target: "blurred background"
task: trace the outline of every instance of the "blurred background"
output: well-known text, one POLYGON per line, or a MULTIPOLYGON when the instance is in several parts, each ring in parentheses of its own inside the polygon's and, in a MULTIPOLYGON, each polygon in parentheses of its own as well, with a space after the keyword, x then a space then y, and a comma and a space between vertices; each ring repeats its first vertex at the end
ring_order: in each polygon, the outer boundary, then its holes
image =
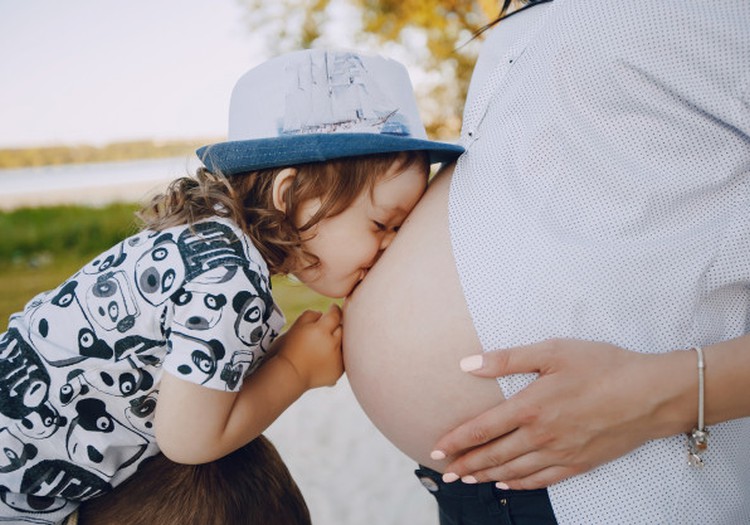
MULTIPOLYGON (((307 47, 349 48, 393 57, 408 66, 430 138, 451 141, 457 138, 463 101, 481 40, 471 35, 498 15, 499 5, 491 0, 135 0, 0 0, 0 187, 0 331, 6 330, 8 317, 37 293, 55 287, 91 258, 137 230, 133 215, 139 204, 173 178, 190 173, 199 164, 193 152, 197 146, 225 139, 229 97, 234 83, 246 70, 279 53, 307 47)), ((306 497, 315 523, 328 525, 389 524, 437 524, 435 503, 411 473, 415 466, 379 434, 359 408, 344 377, 336 387, 309 392, 268 430, 306 497)), ((326 309, 327 300, 286 279, 275 279, 275 296, 291 321, 305 308, 326 309)))

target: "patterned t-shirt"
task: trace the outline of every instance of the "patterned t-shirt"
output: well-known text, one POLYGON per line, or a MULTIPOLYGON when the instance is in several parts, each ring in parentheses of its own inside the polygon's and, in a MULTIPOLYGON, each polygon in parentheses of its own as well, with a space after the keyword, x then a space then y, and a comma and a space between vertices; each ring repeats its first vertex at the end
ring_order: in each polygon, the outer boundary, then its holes
POLYGON ((134 473, 140 461, 158 452, 153 429, 153 417, 162 371, 215 390, 239 391, 244 378, 266 358, 270 343, 285 323, 271 296, 268 268, 257 250, 236 224, 225 219, 211 219, 189 226, 174 227, 159 232, 146 230, 129 238, 99 256, 54 290, 38 295, 10 319, 8 330, 0 340, 0 445, 5 453, 0 456, 0 522, 55 523, 73 510, 80 501, 104 493, 134 473))

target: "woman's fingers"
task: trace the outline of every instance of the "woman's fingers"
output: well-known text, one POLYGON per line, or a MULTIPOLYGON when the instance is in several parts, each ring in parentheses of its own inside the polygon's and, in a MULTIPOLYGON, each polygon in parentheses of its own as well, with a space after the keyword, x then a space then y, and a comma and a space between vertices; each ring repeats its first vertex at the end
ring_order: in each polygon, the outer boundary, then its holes
MULTIPOLYGON (((539 405, 525 404, 517 396, 511 401, 505 401, 457 427, 441 438, 435 445, 434 460, 442 454, 446 457, 454 455, 461 451, 477 447, 511 432, 520 426, 529 424, 538 417, 539 405)), ((511 374, 547 371, 553 367, 554 359, 550 347, 552 343, 546 342, 503 350, 487 352, 481 355, 471 356, 461 361, 461 368, 465 371, 485 377, 497 377, 511 374)), ((485 463, 481 468, 489 466, 485 463)))
POLYGON ((450 472, 462 477, 468 474, 474 475, 478 481, 500 480, 510 476, 516 477, 526 475, 541 467, 529 464, 522 472, 516 472, 513 468, 527 463, 514 463, 523 458, 527 462, 536 449, 529 439, 525 438, 523 428, 504 435, 501 439, 494 439, 488 442, 454 458, 445 468, 445 472, 450 472))
MULTIPOLYGON (((557 457, 547 451, 543 452, 536 451, 529 447, 523 447, 530 450, 508 461, 503 461, 494 466, 459 476, 464 483, 480 483, 494 481, 501 483, 498 488, 524 490, 542 488, 566 478, 587 470, 586 468, 579 468, 573 465, 560 465, 557 457)), ((446 472, 454 475, 448 474, 447 479, 454 479, 458 474, 453 473, 452 464, 446 468, 446 472)), ((496 456, 501 457, 503 453, 499 452, 496 456)), ((461 466, 455 470, 461 470, 461 466)), ((467 460, 466 465, 471 463, 467 460)))
POLYGON ((468 472, 488 467, 496 458, 488 456, 483 456, 483 452, 492 451, 486 448, 477 448, 515 430, 518 426, 513 413, 516 406, 506 402, 497 405, 450 431, 437 442, 431 455, 433 459, 442 459, 453 456, 463 451, 474 449, 479 451, 470 456, 472 460, 471 465, 468 469, 462 469, 462 472, 468 472), (482 458, 481 463, 478 458, 482 458))
MULTIPOLYGON (((558 458, 559 449, 564 444, 555 438, 555 433, 545 421, 544 404, 534 405, 528 403, 527 398, 535 399, 527 392, 522 392, 510 400, 504 402, 451 431, 438 442, 436 448, 452 460, 445 468, 445 472, 452 472, 460 477, 470 474, 491 472, 493 476, 481 481, 521 478, 541 469, 554 465, 558 458)), ((565 447, 565 454, 571 455, 570 447, 565 447)))
MULTIPOLYGON (((480 367, 470 372, 483 376, 493 377, 519 373, 537 372, 539 376, 534 382, 516 395, 457 427, 441 438, 435 445, 435 457, 442 453, 453 459, 446 469, 461 477, 493 468, 494 475, 521 479, 537 471, 563 464, 572 469, 578 470, 572 459, 579 454, 579 441, 585 442, 591 437, 584 431, 580 432, 577 439, 570 439, 571 427, 586 426, 575 424, 576 414, 586 412, 588 405, 597 403, 596 388, 587 386, 591 381, 598 382, 600 378, 598 372, 588 369, 595 363, 585 343, 560 340, 551 340, 505 350, 484 353, 480 367), (523 465, 523 470, 508 470, 523 465), (520 463, 515 463, 525 456, 529 455, 520 463), (533 459, 540 463, 527 463, 533 459)), ((600 348, 594 355, 602 357, 600 348)))
POLYGON ((659 389, 674 367, 671 359, 630 352, 606 343, 565 340, 552 340, 521 348, 485 353, 479 369, 486 376, 538 371, 539 377, 519 393, 452 430, 436 443, 433 458, 448 457, 451 463, 446 467, 450 480, 472 475, 477 481, 495 480, 503 482, 514 488, 530 488, 582 473, 632 450, 648 439, 673 433, 654 415, 664 403, 657 400, 659 389))
POLYGON ((556 343, 553 339, 533 344, 506 349, 490 351, 466 357, 460 361, 460 366, 463 371, 482 377, 497 377, 521 373, 536 373, 548 369, 556 343))
POLYGON ((549 486, 579 473, 571 470, 569 467, 553 466, 535 472, 523 478, 510 480, 503 482, 499 482, 498 488, 518 490, 530 490, 549 487, 549 486))

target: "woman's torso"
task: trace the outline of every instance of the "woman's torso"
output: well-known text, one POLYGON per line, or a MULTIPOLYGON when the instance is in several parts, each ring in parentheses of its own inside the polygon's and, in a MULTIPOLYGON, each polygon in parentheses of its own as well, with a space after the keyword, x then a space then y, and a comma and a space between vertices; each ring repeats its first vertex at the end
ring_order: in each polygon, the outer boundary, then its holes
POLYGON ((345 304, 344 350, 347 375, 355 395, 369 417, 386 437, 415 461, 438 470, 446 463, 429 458, 431 447, 443 433, 473 414, 477 414, 503 400, 495 379, 476 379, 459 370, 460 358, 481 351, 461 290, 450 246, 447 199, 452 170, 446 170, 431 183, 426 194, 402 226, 396 239, 345 304))
MULTIPOLYGON (((750 123, 747 118, 750 11, 745 2, 728 2, 718 11, 701 2, 626 3, 613 1, 592 3, 561 0, 533 8, 498 25, 483 49, 466 106, 462 139, 468 150, 459 160, 451 185, 449 210, 450 242, 444 201, 419 204, 407 235, 364 282, 351 312, 347 312, 345 334, 352 386, 366 410, 385 435, 420 461, 441 427, 465 420, 489 400, 451 366, 465 353, 518 345, 552 337, 604 340, 635 351, 662 352, 736 337, 750 330, 750 239, 748 170, 750 123), (464 333, 451 331, 450 314, 466 320, 471 319, 464 333), (432 269, 434 251, 454 265, 432 269), (447 271, 452 283, 457 270, 461 286, 445 289, 447 271), (398 272, 419 273, 414 283, 398 272), (720 42, 709 36, 713 34, 733 35, 720 42), (448 314, 439 310, 450 301, 448 314), (430 344, 419 348, 420 337, 430 344)), ((725 523, 747 520, 747 455, 741 452, 750 435, 749 422, 740 420, 712 427, 712 468, 698 473, 685 466, 683 436, 651 441, 636 451, 598 469, 549 488, 556 515, 561 522, 580 523, 582 507, 589 522, 684 522, 725 523), (666 490, 676 494, 665 503, 666 490)), ((530 376, 514 376, 500 381, 509 396, 530 383, 530 376)))

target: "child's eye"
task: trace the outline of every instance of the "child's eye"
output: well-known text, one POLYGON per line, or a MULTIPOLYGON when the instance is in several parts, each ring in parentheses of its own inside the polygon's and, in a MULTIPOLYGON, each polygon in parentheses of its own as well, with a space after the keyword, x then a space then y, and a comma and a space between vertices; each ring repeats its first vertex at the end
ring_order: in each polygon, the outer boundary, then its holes
POLYGON ((375 226, 377 230, 382 231, 386 230, 387 228, 384 224, 377 221, 373 221, 373 223, 375 226))

